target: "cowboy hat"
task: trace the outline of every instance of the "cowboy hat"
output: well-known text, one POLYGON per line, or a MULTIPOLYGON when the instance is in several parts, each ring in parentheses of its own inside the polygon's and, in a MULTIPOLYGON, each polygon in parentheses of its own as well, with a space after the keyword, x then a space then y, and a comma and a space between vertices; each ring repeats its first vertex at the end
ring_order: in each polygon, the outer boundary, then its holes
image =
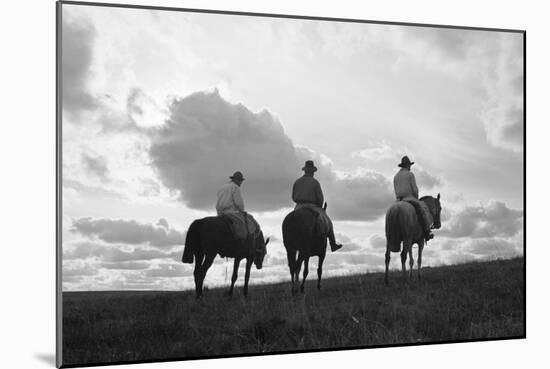
POLYGON ((309 170, 317 171, 317 167, 314 166, 314 162, 312 160, 308 160, 305 162, 305 166, 301 169, 304 171, 309 170))
POLYGON ((401 159, 401 163, 397 165, 402 168, 405 167, 409 167, 413 165, 414 163, 413 161, 412 163, 408 157, 409 156, 405 156, 401 159))
POLYGON ((233 175, 229 177, 229 178, 233 180, 237 180, 244 181, 245 179, 240 171, 236 171, 233 175))

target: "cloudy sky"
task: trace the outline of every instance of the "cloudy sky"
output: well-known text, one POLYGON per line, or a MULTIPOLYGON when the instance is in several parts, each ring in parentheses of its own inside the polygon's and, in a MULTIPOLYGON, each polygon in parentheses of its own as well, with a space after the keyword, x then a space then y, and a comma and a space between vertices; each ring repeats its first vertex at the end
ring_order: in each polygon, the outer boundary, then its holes
MULTIPOLYGON (((408 154, 417 164, 413 167, 422 195, 442 193, 442 227, 424 251, 425 267, 471 260, 522 255, 523 243, 523 34, 382 25, 63 5, 62 50, 63 290, 192 289, 192 266, 180 262, 186 230, 192 220, 215 213, 216 191, 234 171, 241 170, 247 179, 241 188, 246 207, 260 223, 266 235, 272 236, 263 270, 252 272, 252 283, 289 279, 280 229, 283 217, 292 209, 291 188, 305 160, 314 159, 337 235, 345 248, 326 257, 324 276, 382 270, 385 245, 383 215, 393 200, 392 178, 402 155, 408 154)), ((206 285, 227 285, 232 265, 219 257, 207 275, 206 285)), ((393 255, 391 267, 400 267, 398 254, 393 255)))

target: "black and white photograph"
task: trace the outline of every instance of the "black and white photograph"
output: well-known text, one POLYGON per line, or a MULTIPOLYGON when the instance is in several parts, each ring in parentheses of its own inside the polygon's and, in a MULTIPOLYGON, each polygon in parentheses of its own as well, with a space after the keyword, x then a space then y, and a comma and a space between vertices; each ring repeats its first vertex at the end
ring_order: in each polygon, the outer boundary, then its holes
POLYGON ((520 29, 483 28, 184 9, 101 5, 59 1, 57 9, 58 125, 58 365, 69 366, 149 362, 526 338, 525 239, 525 31, 520 29))

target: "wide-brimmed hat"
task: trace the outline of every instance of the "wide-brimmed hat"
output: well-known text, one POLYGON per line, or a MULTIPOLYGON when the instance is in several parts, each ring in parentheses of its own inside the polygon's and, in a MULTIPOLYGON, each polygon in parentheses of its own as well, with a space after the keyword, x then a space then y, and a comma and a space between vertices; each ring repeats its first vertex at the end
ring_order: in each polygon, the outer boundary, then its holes
POLYGON ((240 171, 236 171, 233 175, 229 177, 229 178, 233 180, 237 180, 244 181, 245 179, 240 171))
POLYGON ((304 171, 308 170, 317 171, 317 167, 315 167, 314 162, 312 160, 308 160, 305 162, 305 166, 301 169, 304 171))
POLYGON ((401 159, 401 163, 397 165, 399 166, 397 167, 409 167, 413 165, 414 163, 413 161, 412 163, 408 157, 409 156, 405 156, 401 159))

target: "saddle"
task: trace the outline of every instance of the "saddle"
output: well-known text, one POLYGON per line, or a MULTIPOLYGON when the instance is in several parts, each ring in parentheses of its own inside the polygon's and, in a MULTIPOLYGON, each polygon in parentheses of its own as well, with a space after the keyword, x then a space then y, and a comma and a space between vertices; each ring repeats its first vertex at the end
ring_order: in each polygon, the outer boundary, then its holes
MULTIPOLYGON (((412 205, 415 210, 417 217, 419 223, 424 233, 426 229, 431 228, 432 224, 426 224, 426 221, 424 213, 426 210, 422 208, 422 203, 419 201, 415 201, 409 200, 402 198, 398 198, 399 201, 404 201, 412 205)), ((427 238, 426 241, 427 243, 427 238)))
POLYGON ((234 242, 235 246, 245 246, 249 241, 254 239, 260 228, 258 224, 252 216, 246 213, 228 213, 220 215, 220 218, 227 224, 234 242))
POLYGON ((330 227, 330 221, 324 209, 317 206, 317 205, 305 203, 301 203, 296 205, 295 210, 305 210, 310 212, 315 218, 320 230, 322 234, 328 234, 330 227))

